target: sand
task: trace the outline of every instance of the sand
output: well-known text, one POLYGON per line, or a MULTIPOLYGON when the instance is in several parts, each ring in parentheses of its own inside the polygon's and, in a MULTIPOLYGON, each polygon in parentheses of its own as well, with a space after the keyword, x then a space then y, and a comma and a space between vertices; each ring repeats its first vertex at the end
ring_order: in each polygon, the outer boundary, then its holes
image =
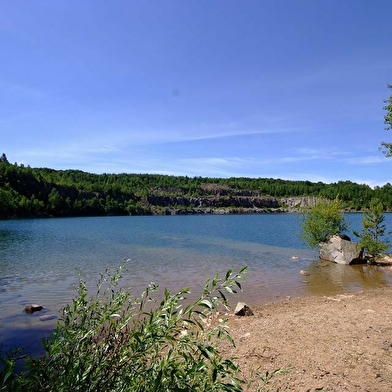
POLYGON ((227 344, 222 347, 224 354, 236 357, 244 378, 248 380, 254 378, 256 369, 264 381, 259 376, 259 383, 253 383, 248 390, 253 391, 262 386, 264 390, 279 391, 392 391, 392 288, 386 287, 378 289, 330 297, 316 296, 301 298, 287 298, 279 302, 269 303, 253 310, 255 316, 243 317, 229 315, 229 327, 237 346, 231 349, 227 344), (278 369, 280 370, 272 377, 269 376, 278 369))

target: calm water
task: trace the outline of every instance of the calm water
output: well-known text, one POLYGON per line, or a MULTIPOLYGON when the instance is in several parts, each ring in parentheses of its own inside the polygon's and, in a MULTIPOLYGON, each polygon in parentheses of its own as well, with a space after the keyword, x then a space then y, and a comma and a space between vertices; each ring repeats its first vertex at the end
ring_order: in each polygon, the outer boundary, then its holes
MULTIPOLYGON (((57 320, 41 321, 42 316, 59 315, 59 310, 75 296, 74 286, 78 279, 78 271, 82 272, 88 281, 95 283, 100 273, 109 267, 113 270, 127 260, 128 271, 124 276, 124 284, 131 286, 134 294, 139 295, 147 284, 152 281, 174 290, 190 286, 195 296, 206 278, 218 272, 223 273, 232 266, 235 270, 247 265, 249 273, 244 287, 245 291, 232 301, 244 300, 251 305, 258 305, 287 296, 322 295, 332 295, 342 292, 362 290, 391 284, 392 276, 389 269, 360 266, 345 266, 328 263, 320 263, 317 252, 310 250, 300 240, 298 235, 300 217, 295 214, 261 214, 257 215, 224 215, 76 218, 0 221, 0 341, 4 349, 19 345, 29 347, 30 353, 39 351, 42 337, 47 335, 55 326, 57 320), (24 312, 25 304, 38 303, 44 306, 44 311, 29 315, 24 312), (309 270, 310 276, 300 275, 301 270, 309 270)), ((348 214, 349 219, 352 223, 349 234, 355 229, 360 231, 362 214, 348 214)), ((392 226, 392 214, 386 214, 387 227, 392 226)))

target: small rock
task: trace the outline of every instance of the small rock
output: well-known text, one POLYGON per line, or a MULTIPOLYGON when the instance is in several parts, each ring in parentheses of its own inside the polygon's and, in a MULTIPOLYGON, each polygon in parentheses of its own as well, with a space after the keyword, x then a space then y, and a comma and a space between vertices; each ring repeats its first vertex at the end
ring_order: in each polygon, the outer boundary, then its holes
POLYGON ((47 321, 52 320, 57 318, 57 316, 52 314, 53 315, 48 314, 50 315, 44 315, 39 317, 40 321, 47 321))
POLYGON ((300 274, 305 276, 309 276, 311 274, 309 272, 305 270, 301 270, 300 273, 300 274))
POLYGON ((254 314, 252 310, 244 303, 242 302, 238 302, 234 313, 238 316, 253 316, 254 314))
POLYGON ((41 305, 36 304, 32 304, 30 305, 26 305, 25 310, 25 312, 31 314, 37 311, 41 311, 43 308, 43 306, 41 305))

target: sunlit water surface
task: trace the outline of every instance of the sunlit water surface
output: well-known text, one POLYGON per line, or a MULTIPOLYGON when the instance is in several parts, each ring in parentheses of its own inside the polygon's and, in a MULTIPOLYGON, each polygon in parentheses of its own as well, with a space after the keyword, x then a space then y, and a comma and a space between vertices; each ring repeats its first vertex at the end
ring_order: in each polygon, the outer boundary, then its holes
MULTIPOLYGON (((349 266, 320 262, 316 251, 309 249, 299 238, 300 216, 296 214, 260 214, 256 215, 218 215, 84 218, 42 219, 0 221, 0 341, 4 349, 17 346, 29 347, 28 352, 37 353, 41 348, 41 338, 48 335, 56 325, 57 319, 42 321, 42 316, 59 316, 59 310, 75 296, 75 288, 81 272, 93 288, 100 274, 108 268, 113 271, 125 260, 127 269, 123 279, 123 285, 130 287, 135 296, 139 295, 150 281, 173 290, 190 287, 194 298, 202 287, 206 278, 218 273, 224 273, 230 268, 237 270, 244 266, 248 267, 247 281, 243 284, 245 291, 232 300, 234 305, 237 300, 244 300, 250 305, 258 305, 290 296, 327 295, 363 290, 390 285, 392 281, 391 269, 363 266, 349 266), (25 305, 32 303, 42 304, 45 310, 29 315, 24 312, 25 305), (309 271, 309 275, 300 274, 301 270, 309 271)), ((348 234, 352 237, 352 230, 360 230, 362 214, 347 214, 351 224, 348 234)), ((392 214, 386 214, 386 223, 390 228, 392 221, 392 214)))

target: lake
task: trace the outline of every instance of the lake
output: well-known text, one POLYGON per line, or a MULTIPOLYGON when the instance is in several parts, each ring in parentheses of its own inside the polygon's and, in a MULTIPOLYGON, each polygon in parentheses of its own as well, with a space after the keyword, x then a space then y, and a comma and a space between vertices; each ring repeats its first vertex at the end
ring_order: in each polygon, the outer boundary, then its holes
MULTIPOLYGON (((317 252, 308 248, 299 238, 300 225, 300 214, 266 214, 241 215, 145 216, 35 219, 0 221, 0 341, 4 349, 17 346, 29 347, 29 352, 36 353, 41 349, 41 338, 46 335, 56 326, 56 320, 41 321, 42 316, 58 315, 61 308, 75 296, 75 285, 78 281, 80 271, 93 288, 101 272, 107 268, 114 270, 126 260, 127 271, 124 275, 123 284, 131 288, 133 295, 138 296, 150 281, 173 290, 190 287, 195 298, 206 278, 218 273, 224 273, 230 268, 237 270, 248 265, 248 274, 243 293, 234 298, 232 304, 241 299, 252 306, 292 296, 321 295, 332 295, 390 285, 392 281, 392 274, 389 268, 362 266, 347 266, 319 261, 317 252), (44 310, 30 315, 24 312, 25 305, 33 303, 44 305, 44 310), (306 269, 311 275, 305 276, 299 273, 306 269)), ((348 233, 353 239, 352 230, 360 230, 362 214, 347 214, 351 226, 348 233)), ((386 214, 387 228, 392 226, 392 214, 386 214)))

